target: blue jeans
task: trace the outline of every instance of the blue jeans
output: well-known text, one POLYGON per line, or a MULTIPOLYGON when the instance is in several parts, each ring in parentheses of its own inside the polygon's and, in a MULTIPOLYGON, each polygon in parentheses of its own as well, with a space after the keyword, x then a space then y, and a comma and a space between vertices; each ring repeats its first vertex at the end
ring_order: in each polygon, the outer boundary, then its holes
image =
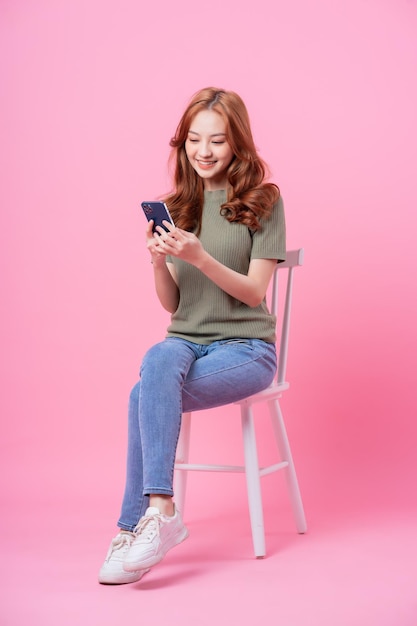
POLYGON ((265 388, 272 382, 276 367, 276 356, 275 345, 256 339, 232 339, 213 342, 209 345, 196 344, 176 337, 170 337, 150 348, 143 360, 140 373, 141 379, 133 388, 130 396, 128 416, 128 441, 126 485, 118 527, 132 531, 147 508, 150 494, 162 494, 173 496, 173 480, 176 449, 180 430, 182 413, 206 409, 238 401, 265 388))

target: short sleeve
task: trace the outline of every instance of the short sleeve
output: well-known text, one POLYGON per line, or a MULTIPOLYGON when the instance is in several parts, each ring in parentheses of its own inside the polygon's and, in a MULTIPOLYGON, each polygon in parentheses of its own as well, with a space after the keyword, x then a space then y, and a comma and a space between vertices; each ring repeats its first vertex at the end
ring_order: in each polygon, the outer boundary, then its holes
POLYGON ((261 229, 253 233, 253 237, 251 255, 251 259, 277 259, 278 263, 286 260, 286 230, 284 208, 283 201, 281 195, 275 204, 269 217, 261 221, 261 229))

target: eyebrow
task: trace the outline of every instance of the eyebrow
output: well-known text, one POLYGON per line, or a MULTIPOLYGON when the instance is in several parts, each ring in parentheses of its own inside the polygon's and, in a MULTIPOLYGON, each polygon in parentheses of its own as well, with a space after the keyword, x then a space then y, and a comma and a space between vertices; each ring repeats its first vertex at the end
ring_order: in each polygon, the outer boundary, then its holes
MULTIPOLYGON (((225 136, 226 136, 226 133, 217 133, 210 135, 210 137, 225 136)), ((195 135, 201 136, 196 131, 190 130, 189 129, 188 133, 195 135)))

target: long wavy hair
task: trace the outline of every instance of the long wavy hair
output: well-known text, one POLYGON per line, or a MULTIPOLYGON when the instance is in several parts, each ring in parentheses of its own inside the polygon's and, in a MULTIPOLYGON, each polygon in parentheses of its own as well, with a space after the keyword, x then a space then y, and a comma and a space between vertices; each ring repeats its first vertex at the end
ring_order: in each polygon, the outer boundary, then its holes
POLYGON ((221 211, 228 221, 241 223, 247 226, 250 230, 255 231, 261 227, 260 219, 268 216, 280 193, 278 187, 272 183, 264 182, 269 172, 267 166, 257 153, 253 138, 247 109, 239 95, 231 91, 211 87, 200 90, 193 96, 179 123, 175 134, 169 143, 172 149, 170 159, 174 167, 173 177, 174 191, 164 199, 168 206, 175 223, 179 228, 199 233, 201 226, 201 220, 204 197, 204 182, 191 165, 186 155, 185 144, 192 121, 201 110, 213 110, 221 115, 226 124, 226 138, 231 147, 234 155, 227 171, 228 186, 227 191, 227 201, 221 206, 221 211))

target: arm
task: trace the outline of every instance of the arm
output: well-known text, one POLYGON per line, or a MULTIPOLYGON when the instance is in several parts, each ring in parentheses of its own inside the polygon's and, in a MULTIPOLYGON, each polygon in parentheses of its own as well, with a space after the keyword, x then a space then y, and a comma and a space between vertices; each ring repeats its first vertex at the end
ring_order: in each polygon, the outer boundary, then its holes
POLYGON ((206 252, 198 238, 194 234, 168 225, 169 232, 160 232, 157 243, 157 247, 161 253, 168 254, 180 258, 196 267, 218 286, 230 295, 251 307, 257 306, 262 302, 276 265, 276 259, 254 259, 250 263, 247 275, 241 274, 223 265, 206 252))
POLYGON ((179 300, 179 290, 176 281, 175 270, 172 264, 166 264, 166 254, 163 253, 158 242, 159 236, 152 233, 152 228, 153 222, 151 221, 148 225, 146 232, 147 247, 151 254, 151 262, 153 265, 155 289, 159 300, 163 308, 172 314, 177 309, 179 300))
POLYGON ((253 259, 250 263, 247 275, 241 274, 223 265, 205 252, 200 261, 194 265, 218 286, 231 296, 251 307, 255 307, 259 305, 265 297, 266 291, 277 263, 276 259, 253 259))

